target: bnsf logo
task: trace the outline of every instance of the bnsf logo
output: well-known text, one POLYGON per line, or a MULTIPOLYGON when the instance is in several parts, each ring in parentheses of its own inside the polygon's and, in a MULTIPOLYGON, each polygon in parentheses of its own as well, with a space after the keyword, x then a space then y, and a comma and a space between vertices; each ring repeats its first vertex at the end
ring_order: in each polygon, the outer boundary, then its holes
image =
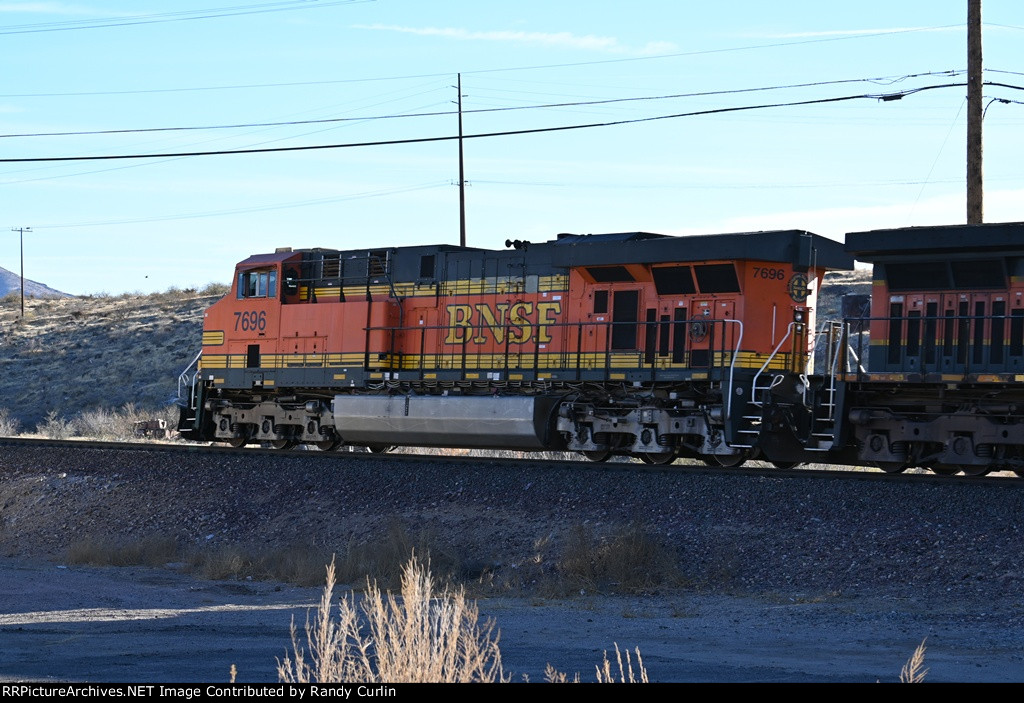
POLYGON ((445 306, 448 316, 448 331, 444 343, 449 344, 463 344, 470 341, 476 344, 485 344, 490 338, 500 345, 507 341, 511 344, 524 344, 532 339, 541 344, 551 342, 550 326, 557 323, 557 317, 561 312, 561 302, 516 302, 491 305, 486 303, 470 304, 453 304, 445 306))

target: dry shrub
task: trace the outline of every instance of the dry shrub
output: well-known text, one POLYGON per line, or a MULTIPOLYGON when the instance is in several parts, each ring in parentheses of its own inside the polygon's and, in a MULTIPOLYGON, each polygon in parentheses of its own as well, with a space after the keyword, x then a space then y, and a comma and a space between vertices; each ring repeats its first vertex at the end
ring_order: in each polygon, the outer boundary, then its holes
POLYGON ((259 559, 254 553, 237 546, 223 546, 218 548, 200 549, 193 549, 186 555, 185 566, 187 571, 209 580, 239 580, 247 578, 256 578, 259 572, 258 565, 259 559))
POLYGON ((76 435, 98 440, 117 440, 122 438, 122 434, 118 428, 118 417, 113 411, 102 408, 82 412, 70 421, 76 435))
POLYGON ((563 593, 585 590, 624 593, 638 593, 665 586, 678 585, 682 582, 675 552, 660 544, 639 525, 633 524, 606 538, 597 538, 589 528, 577 525, 570 529, 562 556, 555 565, 556 580, 548 585, 563 593))
POLYGON ((324 568, 331 556, 326 549, 304 545, 294 545, 289 547, 268 549, 246 548, 239 546, 226 546, 210 549, 194 549, 187 555, 185 567, 189 571, 209 580, 242 580, 247 579, 280 581, 303 586, 315 585, 321 581, 324 568))
POLYGON ((480 625, 477 605, 467 601, 464 590, 445 589, 437 594, 429 567, 421 564, 414 555, 403 568, 401 579, 401 598, 383 594, 375 582, 368 582, 366 596, 358 608, 353 595, 340 599, 335 620, 331 603, 335 579, 334 562, 327 566, 327 581, 314 621, 305 623, 306 649, 302 648, 293 620, 292 627, 292 654, 278 661, 278 677, 281 682, 308 683, 315 682, 414 683, 503 682, 498 636, 490 619, 480 625))
POLYGON ((198 294, 201 296, 215 296, 222 297, 230 292, 230 285, 217 282, 211 282, 199 289, 198 294))
POLYGON ((57 410, 51 410, 47 415, 46 420, 38 425, 36 429, 37 433, 43 436, 51 439, 62 440, 73 436, 75 431, 74 424, 71 420, 61 417, 57 410))
POLYGON ((456 579, 460 571, 460 560, 454 550, 439 545, 435 534, 428 530, 422 530, 414 536, 396 518, 388 522, 384 535, 379 539, 363 543, 352 542, 345 547, 337 566, 337 576, 339 583, 360 584, 369 580, 379 583, 386 589, 394 590, 400 588, 407 564, 414 554, 426 554, 436 575, 444 582, 450 582, 456 579))
POLYGON ((339 559, 335 557, 336 551, 325 546, 307 543, 293 544, 282 547, 270 547, 263 545, 220 545, 200 544, 188 551, 184 558, 186 570, 208 580, 239 580, 246 579, 279 581, 305 586, 322 583, 324 568, 328 562, 335 561, 336 580, 341 583, 361 585, 369 581, 380 583, 384 588, 395 589, 400 587, 404 566, 413 554, 427 554, 432 563, 440 563, 441 582, 448 583, 457 579, 460 562, 451 551, 437 546, 435 537, 430 531, 423 531, 414 537, 395 519, 380 539, 364 543, 349 543, 339 559))
POLYGON ((0 408, 0 436, 7 437, 13 437, 18 435, 21 430, 21 422, 11 414, 8 408, 0 408))
POLYGON ((180 551, 178 541, 173 537, 162 535, 151 535, 129 543, 118 542, 92 536, 78 540, 69 546, 67 553, 67 562, 75 564, 85 564, 97 566, 130 566, 139 565, 155 567, 163 566, 179 559, 180 551))

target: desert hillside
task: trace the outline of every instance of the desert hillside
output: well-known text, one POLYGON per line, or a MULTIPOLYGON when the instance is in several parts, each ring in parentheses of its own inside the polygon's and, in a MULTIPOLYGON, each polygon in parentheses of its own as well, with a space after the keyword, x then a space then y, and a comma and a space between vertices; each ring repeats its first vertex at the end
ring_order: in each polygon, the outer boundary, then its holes
POLYGON ((142 411, 158 413, 174 402, 178 376, 199 350, 203 310, 226 292, 224 286, 212 285, 202 291, 174 289, 152 295, 88 296, 79 298, 27 299, 25 319, 20 321, 20 296, 11 294, 0 299, 0 406, 29 431, 50 416, 68 419, 84 411, 118 409, 130 402, 142 411))
MULTIPOLYGON (((20 320, 20 296, 12 293, 0 299, 0 408, 28 431, 50 419, 51 423, 90 412, 118 410, 131 403, 138 414, 173 418, 178 376, 199 350, 203 310, 226 292, 225 286, 212 284, 201 290, 172 290, 148 295, 90 296, 76 298, 26 299, 26 319, 20 320)), ((819 319, 838 319, 842 294, 870 292, 870 277, 867 271, 830 273, 819 306, 819 319)))

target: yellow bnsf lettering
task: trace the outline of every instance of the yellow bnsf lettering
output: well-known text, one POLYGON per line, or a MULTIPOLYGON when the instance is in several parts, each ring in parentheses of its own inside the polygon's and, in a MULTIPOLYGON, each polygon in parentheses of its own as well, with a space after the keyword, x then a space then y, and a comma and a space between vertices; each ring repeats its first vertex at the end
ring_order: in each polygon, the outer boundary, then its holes
POLYGON ((484 333, 485 325, 491 332, 495 341, 500 344, 504 343, 505 331, 506 315, 510 306, 508 303, 502 303, 495 305, 499 314, 497 317, 487 303, 479 303, 474 306, 480 315, 481 323, 478 332, 473 341, 478 344, 482 344, 487 341, 484 333))
POLYGON ((526 316, 532 314, 534 307, 533 303, 521 302, 514 303, 510 309, 509 320, 510 327, 509 334, 509 342, 513 344, 522 344, 529 340, 532 334, 532 326, 529 320, 526 316))
POLYGON ((552 341, 551 326, 556 325, 562 309, 561 302, 543 302, 537 303, 520 301, 515 303, 501 303, 451 304, 446 306, 448 317, 447 333, 444 344, 464 344, 471 340, 474 344, 485 344, 492 340, 498 344, 524 344, 533 339, 538 343, 545 344, 552 341))
POLYGON ((472 320, 473 310, 471 306, 463 304, 454 304, 445 306, 449 316, 448 334, 445 340, 445 344, 462 344, 466 342, 467 338, 466 330, 473 326, 472 320))
POLYGON ((537 304, 538 314, 538 328, 537 339, 538 343, 548 343, 553 340, 549 332, 549 326, 556 322, 555 316, 561 312, 561 302, 541 302, 537 304))

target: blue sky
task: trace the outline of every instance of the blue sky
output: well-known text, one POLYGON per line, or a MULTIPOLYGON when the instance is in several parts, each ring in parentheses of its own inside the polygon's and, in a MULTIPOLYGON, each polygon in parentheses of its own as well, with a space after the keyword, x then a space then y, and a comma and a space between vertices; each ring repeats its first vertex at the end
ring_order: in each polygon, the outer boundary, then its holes
MULTIPOLYGON (((685 234, 800 228, 836 238, 864 229, 964 222, 966 88, 946 85, 966 81, 966 1, 825 3, 817 2, 521 2, 517 3, 305 0, 178 0, 173 9, 152 0, 0 2, 0 159, 132 155, 357 144, 456 136, 456 75, 461 72, 465 135, 623 122, 627 124, 465 139, 468 244, 499 249, 507 238, 542 241, 562 232, 650 231, 685 234), (674 117, 689 113, 854 97, 874 97, 674 117), (881 101, 876 96, 927 87, 899 100, 881 101)), ((114 160, 0 163, 0 266, 18 272, 18 227, 33 227, 25 237, 26 276, 73 294, 157 290, 229 281, 235 261, 282 246, 347 248, 458 242, 457 142, 450 140, 267 153, 114 160)), ((985 120, 986 221, 1023 221, 1024 183, 1024 2, 984 0, 985 80, 1007 84, 985 88, 987 110, 985 120)))

